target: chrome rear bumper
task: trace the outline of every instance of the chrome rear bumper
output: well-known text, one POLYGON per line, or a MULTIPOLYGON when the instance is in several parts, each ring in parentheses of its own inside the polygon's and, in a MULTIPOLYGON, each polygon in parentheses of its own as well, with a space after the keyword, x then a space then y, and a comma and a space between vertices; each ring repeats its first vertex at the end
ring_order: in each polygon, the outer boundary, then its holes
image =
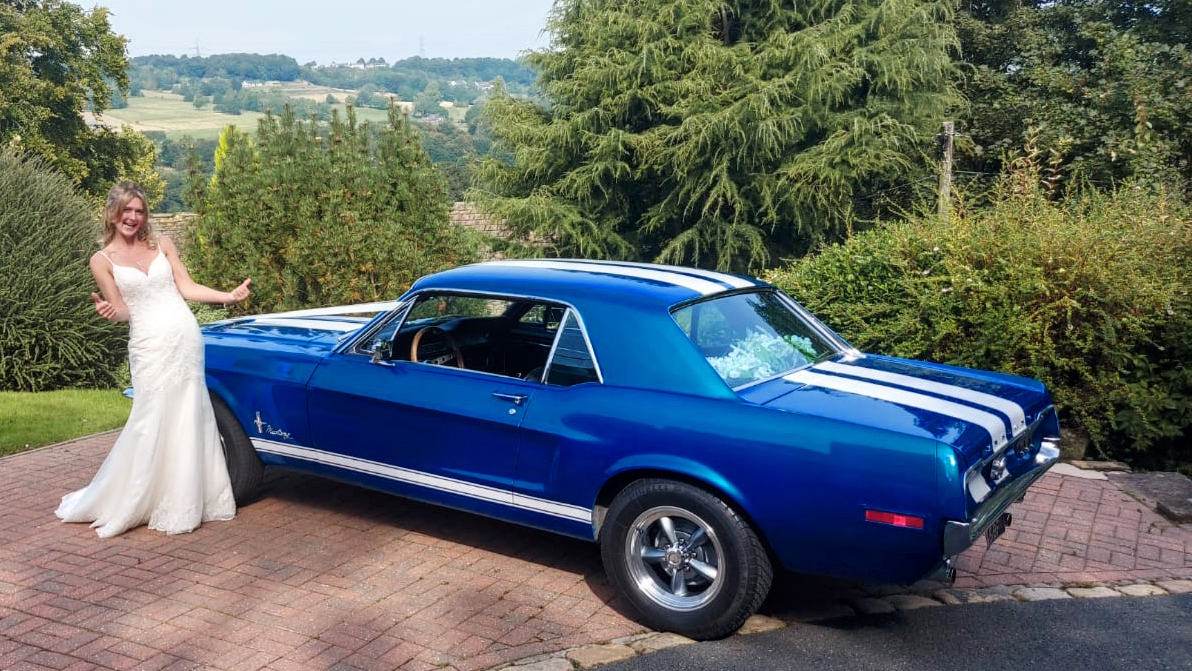
POLYGON ((943 538, 943 554, 947 559, 944 564, 950 564, 950 558, 970 547, 984 532, 988 527, 1000 518, 1002 514, 1010 505, 1024 496, 1027 489, 1053 465, 1059 458, 1058 438, 1043 438, 1035 460, 1036 467, 998 489, 993 491, 968 522, 951 521, 945 522, 943 538))

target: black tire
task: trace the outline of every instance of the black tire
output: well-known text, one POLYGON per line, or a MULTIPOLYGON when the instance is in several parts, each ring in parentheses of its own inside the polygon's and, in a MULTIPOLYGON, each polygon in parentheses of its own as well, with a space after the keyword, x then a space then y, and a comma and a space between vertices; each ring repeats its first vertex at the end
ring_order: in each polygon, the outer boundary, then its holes
POLYGON ((675 632, 697 640, 721 638, 735 632, 759 607, 770 589, 773 573, 769 557, 751 526, 717 496, 691 485, 670 480, 650 479, 635 482, 617 494, 609 509, 600 540, 603 563, 611 583, 641 615, 641 621, 654 630, 675 632))
POLYGON ((234 414, 223 401, 212 395, 212 404, 235 501, 238 507, 255 500, 259 493, 264 471, 264 465, 234 414))

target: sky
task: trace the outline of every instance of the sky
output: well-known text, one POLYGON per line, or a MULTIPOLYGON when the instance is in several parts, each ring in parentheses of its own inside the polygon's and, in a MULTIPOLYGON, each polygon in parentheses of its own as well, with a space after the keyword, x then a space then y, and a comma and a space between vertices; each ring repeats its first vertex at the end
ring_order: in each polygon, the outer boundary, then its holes
POLYGON ((280 54, 294 57, 300 65, 313 61, 321 65, 382 57, 389 63, 417 55, 429 58, 459 58, 480 57, 515 58, 525 50, 546 48, 550 41, 543 31, 553 0, 73 0, 87 10, 99 5, 108 8, 113 32, 126 37, 129 57, 157 54, 204 56, 222 53, 280 54))

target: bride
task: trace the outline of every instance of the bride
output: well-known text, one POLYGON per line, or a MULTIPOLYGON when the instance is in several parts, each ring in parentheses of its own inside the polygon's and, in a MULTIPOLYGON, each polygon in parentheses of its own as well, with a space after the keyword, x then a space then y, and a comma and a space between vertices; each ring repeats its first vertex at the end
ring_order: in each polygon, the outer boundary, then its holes
POLYGON ((170 237, 153 235, 148 221, 147 200, 141 188, 133 182, 121 182, 109 191, 103 225, 103 248, 90 258, 90 268, 102 295, 91 293, 97 313, 108 321, 129 321, 129 359, 135 396, 128 421, 89 485, 64 496, 55 514, 66 522, 90 522, 100 537, 111 537, 143 524, 169 534, 188 533, 205 521, 232 519, 236 508, 204 376, 203 341, 196 321, 185 301, 229 304, 249 297, 249 278, 228 293, 193 282, 170 237))

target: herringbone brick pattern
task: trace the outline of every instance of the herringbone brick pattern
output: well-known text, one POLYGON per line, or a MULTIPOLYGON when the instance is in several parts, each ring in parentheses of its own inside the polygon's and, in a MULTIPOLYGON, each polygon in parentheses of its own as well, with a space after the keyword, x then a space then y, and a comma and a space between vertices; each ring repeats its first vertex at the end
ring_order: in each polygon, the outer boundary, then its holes
MULTIPOLYGON (((612 596, 593 545, 306 476, 270 472, 264 496, 228 522, 206 524, 191 534, 168 536, 142 528, 102 541, 85 525, 66 525, 52 515, 60 495, 87 483, 115 438, 114 432, 0 459, 0 669, 224 669, 233 670, 382 669, 471 671, 641 631, 612 596)), ((1108 483, 1048 474, 1014 510, 1016 523, 992 548, 976 547, 961 556, 957 587, 1160 578, 1192 578, 1192 534, 1168 524, 1108 483)), ((798 599, 833 599, 833 595, 780 595, 763 608, 775 613, 799 611, 798 599)))

